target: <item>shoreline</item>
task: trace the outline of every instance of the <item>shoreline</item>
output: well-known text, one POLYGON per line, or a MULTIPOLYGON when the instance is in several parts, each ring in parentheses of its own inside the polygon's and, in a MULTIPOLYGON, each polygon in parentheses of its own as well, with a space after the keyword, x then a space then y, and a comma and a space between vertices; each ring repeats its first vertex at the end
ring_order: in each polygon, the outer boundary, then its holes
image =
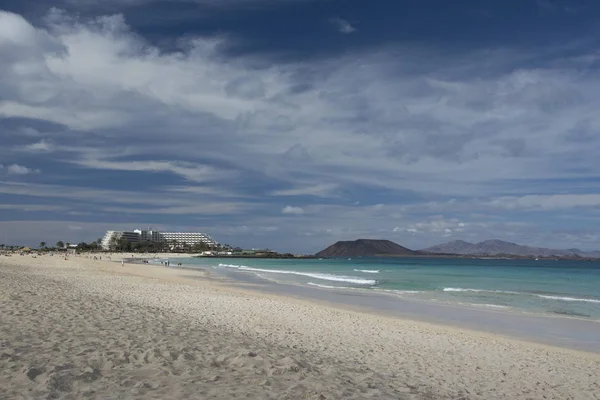
POLYGON ((491 335, 533 344, 592 354, 600 354, 600 320, 566 315, 555 315, 529 312, 513 309, 509 310, 490 308, 474 305, 439 302, 407 298, 389 293, 356 289, 327 289, 273 282, 248 273, 232 270, 221 273, 212 271, 212 269, 195 264, 191 267, 174 264, 169 266, 154 263, 142 264, 143 260, 152 261, 164 258, 154 258, 124 259, 131 264, 182 271, 199 272, 202 276, 190 278, 190 284, 199 279, 225 290, 257 296, 275 296, 283 300, 291 300, 318 305, 341 311, 357 312, 362 314, 427 324, 433 327, 458 331, 467 331, 472 334, 491 335))
MULTIPOLYGON (((176 260, 193 257, 183 253, 150 253, 140 254, 136 257, 96 261, 100 263, 107 262, 115 265, 120 264, 121 259, 128 265, 135 265, 143 268, 132 271, 117 271, 121 273, 142 277, 160 279, 179 284, 198 285, 234 293, 311 304, 329 308, 333 310, 355 312, 387 318, 425 324, 442 329, 450 329, 456 331, 467 331, 472 334, 491 335, 538 345, 593 354, 600 354, 600 320, 563 315, 555 315, 479 307, 472 305, 439 302, 406 298, 389 293, 355 290, 359 293, 345 293, 345 289, 333 290, 296 285, 276 283, 241 272, 228 270, 228 274, 218 273, 196 264, 191 267, 177 265, 178 260, 168 266, 151 262, 170 258, 176 260), (585 336, 587 332, 592 332, 593 341, 586 340, 580 341, 572 337, 573 323, 580 325, 577 330, 579 336, 585 336), (541 337, 546 331, 555 333, 554 338, 541 337), (390 299, 383 307, 375 303, 385 298, 390 299), (523 326, 533 328, 536 333, 524 332, 523 326), (459 315, 447 313, 443 310, 459 310, 459 315), (175 270, 188 272, 184 275, 169 272, 175 270), (367 301, 345 301, 360 299, 367 301), (343 293, 335 297, 335 292, 343 293), (398 304, 404 306, 397 310, 398 304), (497 319, 497 315, 505 317, 497 319), (566 328, 562 323, 569 324, 566 328), (142 262, 150 261, 147 265, 142 262)), ((72 257, 69 260, 92 259, 94 255, 104 255, 108 253, 89 254, 72 257)), ((112 257, 117 256, 134 253, 113 253, 112 257)))
MULTIPOLYGON (((115 340, 130 353, 154 343, 155 348, 183 347, 179 354, 190 353, 189 360, 166 361, 159 355, 155 361, 147 356, 143 363, 148 375, 140 377, 128 369, 134 363, 116 365, 114 350, 97 354, 108 367, 89 366, 97 381, 77 381, 68 388, 82 395, 84 388, 101 381, 106 389, 95 392, 98 398, 137 389, 140 399, 154 392, 157 398, 171 392, 145 386, 159 383, 167 388, 205 394, 206 398, 228 398, 252 389, 251 398, 439 398, 460 399, 530 398, 535 399, 593 398, 600 388, 600 355, 527 342, 498 335, 393 317, 388 317, 293 297, 256 292, 252 285, 240 288, 224 280, 206 279, 211 273, 185 268, 168 268, 151 264, 122 264, 118 261, 96 261, 84 258, 22 257, 0 258, 0 284, 4 286, 0 329, 6 330, 0 353, 10 346, 25 354, 31 346, 39 350, 15 361, 0 354, 0 370, 0 388, 12 381, 11 390, 54 390, 61 389, 47 383, 67 371, 51 369, 53 361, 39 347, 84 346, 86 341, 106 336, 97 349, 103 349, 115 340), (71 322, 89 316, 90 336, 70 335, 88 325, 71 322), (38 377, 28 378, 31 367, 42 371, 38 377), (38 336, 16 335, 28 329, 38 332, 38 336), (60 335, 55 333, 58 322, 63 320, 60 335), (59 296, 76 296, 65 303, 59 296), (188 338, 203 346, 188 344, 188 338), (128 375, 125 381, 117 380, 123 374, 128 375), (119 313, 127 317, 113 320, 119 313), (132 383, 123 389, 123 381, 132 383)), ((64 358, 84 373, 86 360, 93 358, 85 352, 60 352, 51 357, 64 358)))
MULTIPOLYGON (((233 289, 244 288, 263 294, 280 296, 284 298, 295 298, 301 301, 313 302, 339 309, 357 311, 363 313, 430 324, 435 326, 505 337, 515 340, 573 350, 600 354, 600 320, 570 316, 530 313, 518 310, 509 310, 490 308, 472 305, 439 302, 407 298, 389 293, 357 289, 324 289, 292 284, 276 283, 233 270, 222 273, 207 272, 218 282, 220 277, 227 277, 229 284, 233 289)), ((195 268, 183 268, 191 270, 195 268)))

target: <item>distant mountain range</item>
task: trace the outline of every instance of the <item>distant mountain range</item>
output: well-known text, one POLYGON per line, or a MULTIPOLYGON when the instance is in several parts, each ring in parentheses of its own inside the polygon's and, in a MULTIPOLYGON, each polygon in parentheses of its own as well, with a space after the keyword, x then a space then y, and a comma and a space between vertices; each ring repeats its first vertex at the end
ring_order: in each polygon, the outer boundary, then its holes
POLYGON ((314 255, 318 257, 356 257, 382 255, 394 255, 398 256, 405 255, 418 255, 420 252, 413 251, 388 240, 359 239, 354 241, 339 241, 314 255))
POLYGON ((353 241, 339 241, 314 255, 318 257, 354 257, 377 256, 425 256, 435 254, 474 256, 494 256, 501 255, 505 256, 534 257, 600 258, 600 251, 583 251, 579 249, 568 249, 564 250, 545 248, 524 246, 509 242, 498 240, 488 240, 477 243, 472 243, 460 240, 450 242, 430 247, 417 251, 406 248, 388 240, 360 239, 353 241))
POLYGON ((480 255, 498 255, 531 256, 550 257, 554 256, 565 257, 571 257, 575 256, 593 258, 600 258, 600 251, 583 251, 579 249, 568 249, 564 250, 545 248, 524 246, 509 242, 498 240, 488 240, 477 243, 472 243, 460 240, 454 241, 422 249, 421 252, 440 254, 480 255))

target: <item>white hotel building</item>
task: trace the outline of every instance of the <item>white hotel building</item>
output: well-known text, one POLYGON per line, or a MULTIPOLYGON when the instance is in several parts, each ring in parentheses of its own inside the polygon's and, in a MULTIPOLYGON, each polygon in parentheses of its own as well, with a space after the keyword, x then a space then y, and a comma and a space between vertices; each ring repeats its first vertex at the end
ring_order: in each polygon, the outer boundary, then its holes
POLYGON ((208 234, 196 232, 160 232, 160 237, 165 241, 169 242, 176 241, 179 243, 183 243, 187 244, 191 246, 202 243, 211 246, 215 246, 219 244, 211 238, 208 234))
POLYGON ((217 246, 220 244, 212 239, 208 234, 199 232, 162 232, 151 230, 134 230, 132 231, 107 231, 101 242, 101 245, 104 250, 110 250, 110 244, 125 238, 129 243, 148 242, 164 242, 171 243, 175 241, 179 244, 185 244, 192 246, 202 243, 211 246, 217 246))

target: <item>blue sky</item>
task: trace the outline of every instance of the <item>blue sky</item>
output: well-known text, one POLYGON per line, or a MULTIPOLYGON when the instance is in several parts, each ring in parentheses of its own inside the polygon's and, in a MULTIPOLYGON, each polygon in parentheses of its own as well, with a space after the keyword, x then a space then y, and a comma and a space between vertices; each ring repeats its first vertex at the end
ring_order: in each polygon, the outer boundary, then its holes
POLYGON ((531 0, 483 1, 189 0, 59 0, 55 1, 7 0, 0 1, 0 192, 0 242, 7 244, 94 240, 106 230, 143 228, 205 231, 221 242, 246 247, 270 247, 279 251, 315 252, 340 239, 385 238, 415 249, 455 239, 474 241, 496 238, 532 245, 589 249, 599 249, 600 193, 600 3, 596 1, 531 0))

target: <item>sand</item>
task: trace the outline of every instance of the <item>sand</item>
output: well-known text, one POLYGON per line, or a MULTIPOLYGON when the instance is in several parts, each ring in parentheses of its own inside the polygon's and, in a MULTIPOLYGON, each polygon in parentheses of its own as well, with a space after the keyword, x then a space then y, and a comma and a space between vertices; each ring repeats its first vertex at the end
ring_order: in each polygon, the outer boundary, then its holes
POLYGON ((352 399, 600 399, 600 355, 534 344, 482 333, 374 315, 303 301, 242 290, 210 280, 201 272, 144 265, 126 264, 82 258, 15 256, 0 258, 0 399, 63 398, 67 399, 154 398, 352 399))

